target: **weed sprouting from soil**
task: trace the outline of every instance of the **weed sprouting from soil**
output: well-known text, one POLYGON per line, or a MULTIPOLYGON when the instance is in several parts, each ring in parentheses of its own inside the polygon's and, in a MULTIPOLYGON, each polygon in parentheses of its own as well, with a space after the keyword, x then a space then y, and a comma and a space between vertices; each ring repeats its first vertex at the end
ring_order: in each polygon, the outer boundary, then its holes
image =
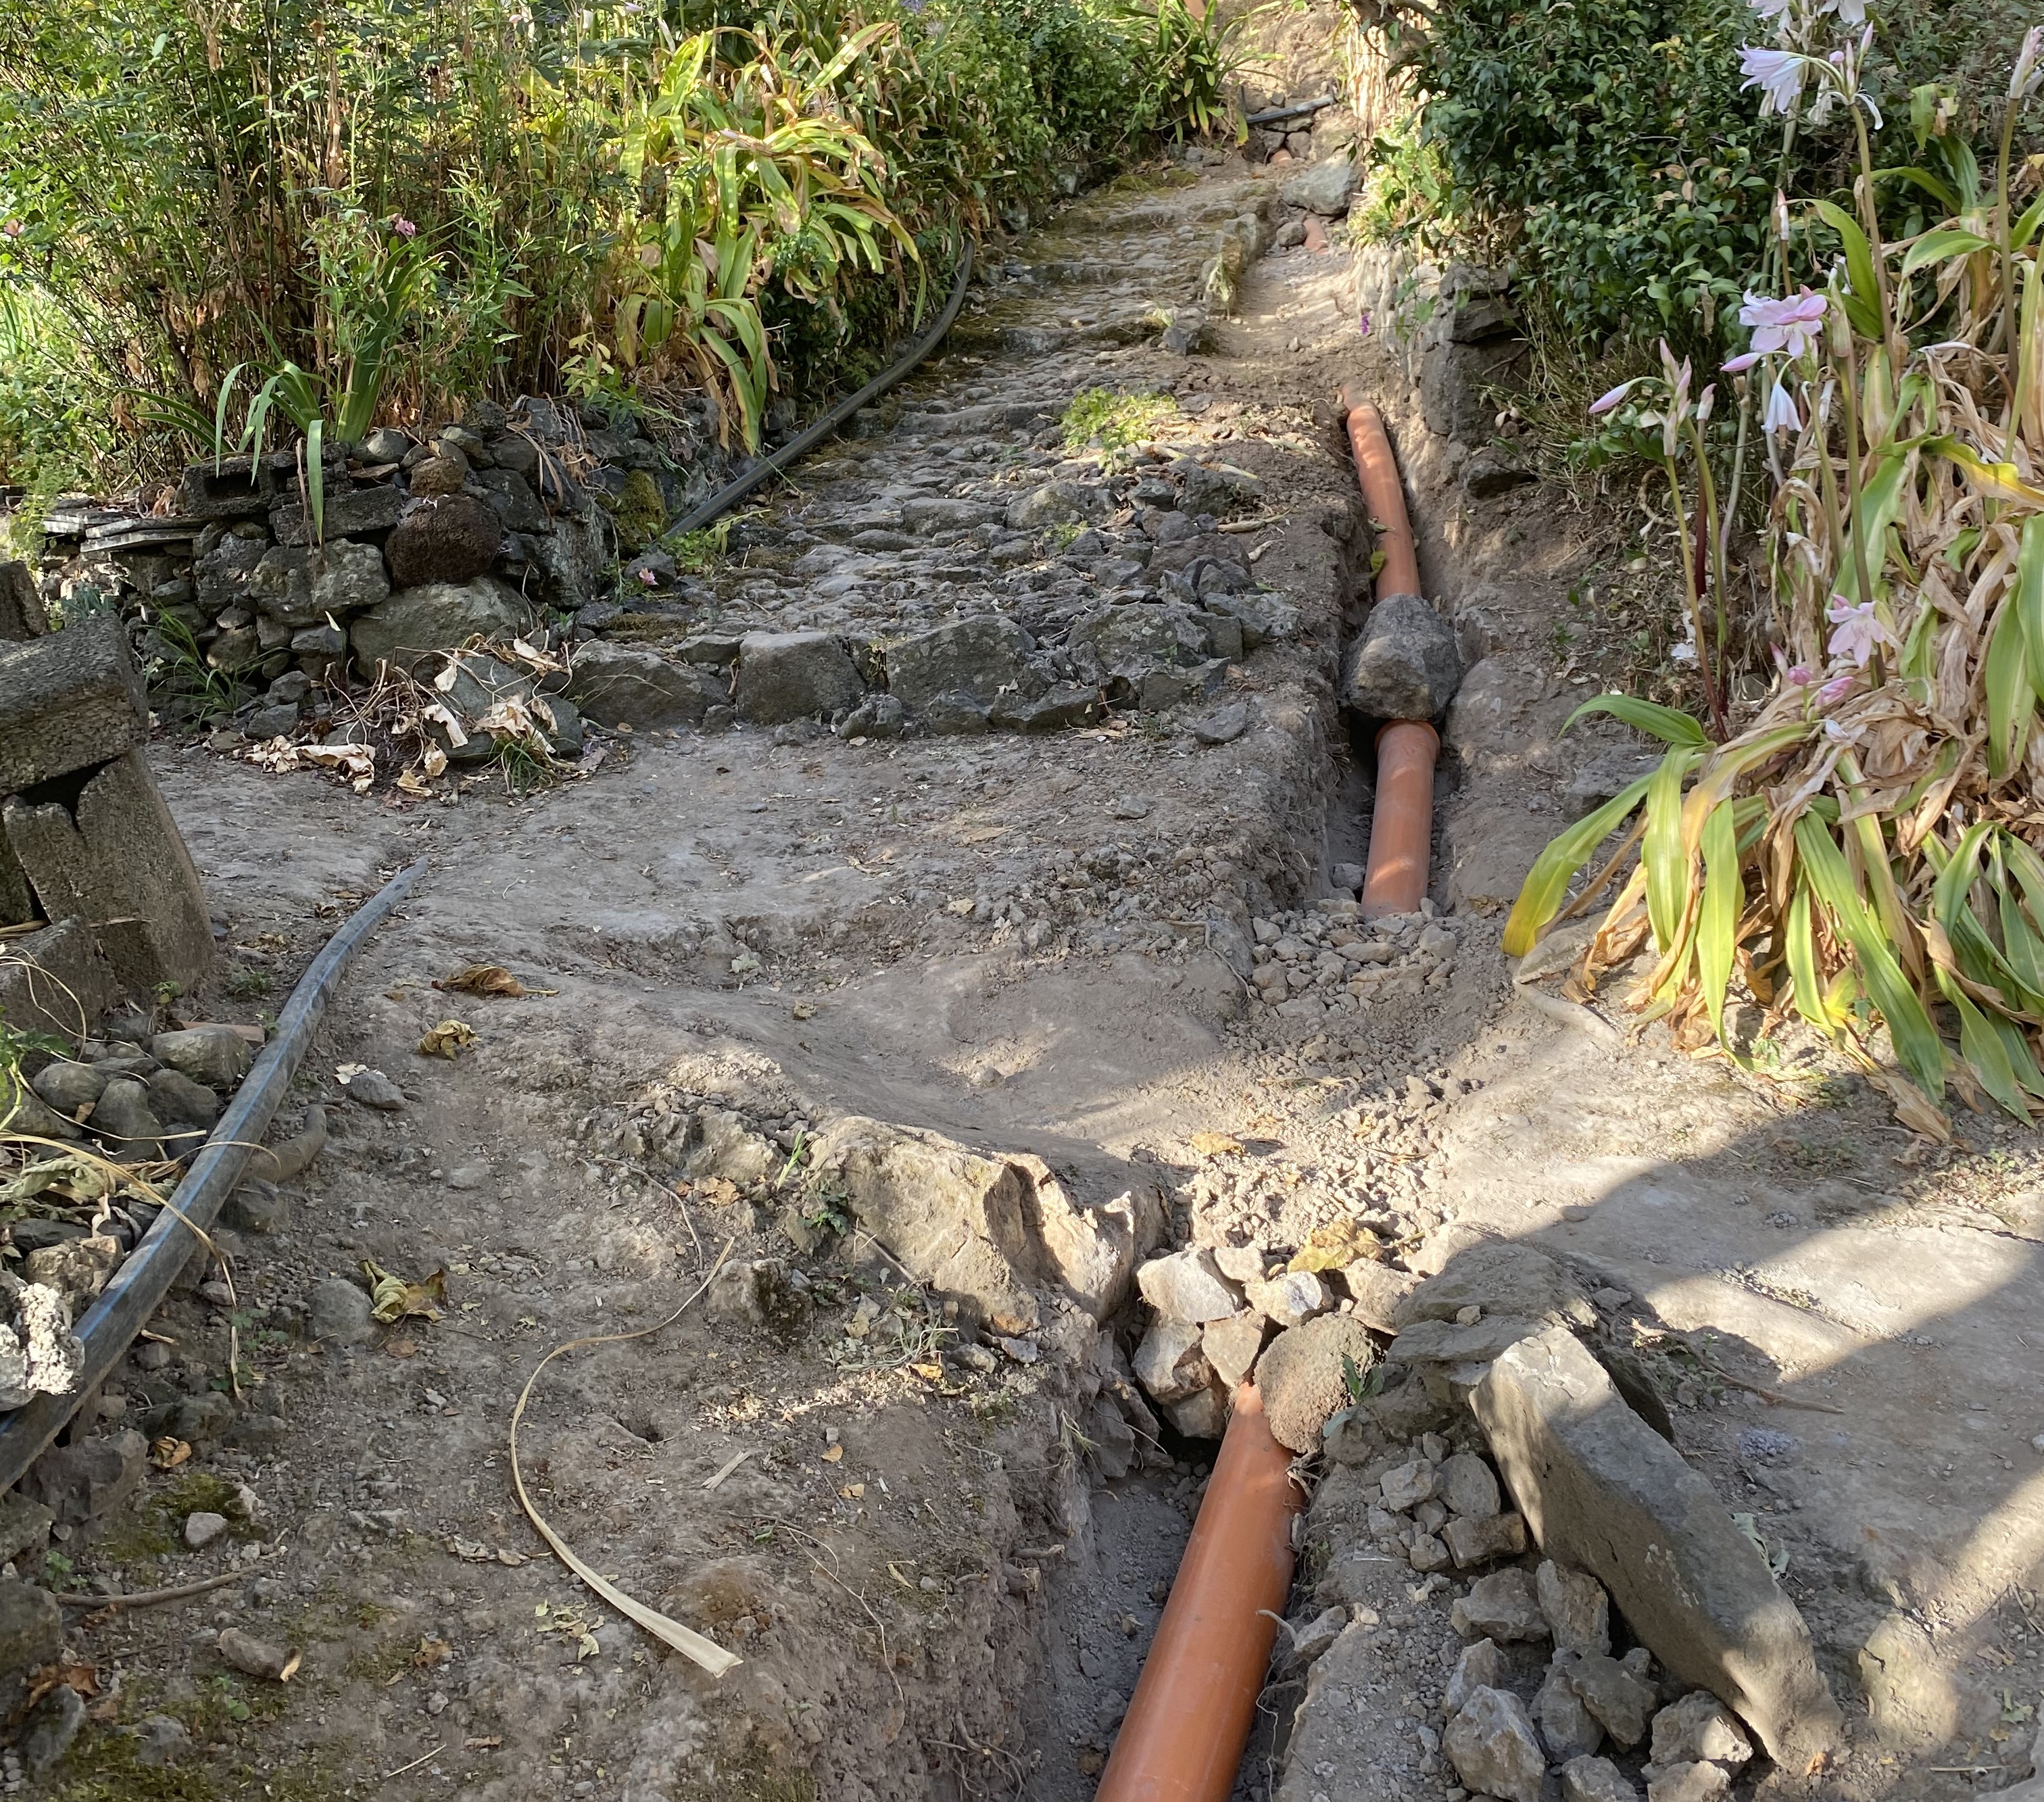
POLYGON ((1177 402, 1170 395, 1158 394, 1120 394, 1103 386, 1085 390, 1075 395, 1061 418, 1060 427, 1066 448, 1074 451, 1094 444, 1109 451, 1124 449, 1154 436, 1159 426, 1177 413, 1177 402))

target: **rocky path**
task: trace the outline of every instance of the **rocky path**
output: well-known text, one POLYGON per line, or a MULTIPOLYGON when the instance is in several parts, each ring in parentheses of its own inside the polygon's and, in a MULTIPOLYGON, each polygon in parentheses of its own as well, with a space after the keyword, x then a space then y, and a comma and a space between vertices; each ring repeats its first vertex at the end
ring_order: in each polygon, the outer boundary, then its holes
MULTIPOLYGON (((1985 1643, 2032 1677, 2004 1598, 2034 1561, 2029 1407, 2008 1345, 2034 1287, 2025 1239, 1939 1216, 1996 1156, 1996 1197, 2019 1193, 2013 1151, 1925 1162, 1848 1086, 1812 1105, 1586 1036, 1517 1001, 1495 943, 1502 870, 1554 823, 1584 752, 1554 736, 1569 697, 1541 645, 1593 554, 1537 490, 1478 502, 1396 365, 1357 336, 1357 286, 1343 257, 1289 248, 1247 271, 1235 318, 1195 316, 1218 236, 1258 215, 1285 241, 1275 178, 1233 163, 1090 194, 997 257, 945 353, 688 575, 650 567, 644 598, 599 624, 621 682, 643 651, 675 680, 740 667, 698 728, 641 711, 594 776, 517 801, 480 779, 444 803, 387 805, 191 750, 156 760, 227 934, 226 1016, 271 1007, 348 905, 417 855, 430 873, 358 965, 295 1097, 326 1106, 329 1147, 298 1183, 244 1196, 225 1235, 239 1299, 180 1296, 98 1404, 105 1431, 140 1430, 111 1485, 71 1497, 52 1573, 86 1593, 175 1585, 272 1550, 247 1582, 156 1616, 71 1612, 68 1644, 101 1673, 98 1722, 44 1781, 69 1801, 196 1796, 565 1797, 684 1802, 1089 1796, 1134 1681, 1210 1457, 1204 1389, 1144 1398, 1130 1368, 1148 1317, 1116 1308, 1144 1240, 1226 1251, 1232 1281, 1364 1235, 1406 1288, 1490 1236, 1531 1239, 1555 1257, 1604 1339, 1654 1352, 1678 1443, 1777 1547, 1842 1698, 1869 1632, 1920 1633, 1940 1682, 1985 1643), (1353 916, 1368 767, 1332 699, 1370 548, 1330 400, 1361 377, 1397 417, 1435 593, 1455 609, 1471 669, 1443 759, 1439 878, 1425 914, 1366 928, 1353 916), (605 1609, 549 1555, 511 1493, 509 1413, 540 1357, 565 1339, 653 1327, 723 1258, 724 1274, 676 1324, 550 1365, 521 1429, 533 1499, 596 1568, 744 1659, 715 1681, 605 1609), (371 1323, 362 1262, 415 1279, 446 1271, 440 1317, 371 1323), (980 1265, 898 1212, 902 1196, 938 1193, 988 1222, 980 1265), (282 1686, 223 1660, 221 1628, 305 1655, 282 1686), (478 997, 443 986, 469 965, 501 966, 530 993, 478 997), (451 1059, 417 1048, 448 1018, 475 1034, 451 1059), (140 1448, 164 1438, 193 1448, 174 1470, 144 1470, 140 1448), (1843 1215, 1892 1243, 1835 1257, 1843 1215), (383 1072, 402 1103, 370 1106, 352 1066, 383 1072), (1065 428, 1091 390, 1095 410, 1114 447, 1065 428), (1996 1560, 1968 1560, 1966 1521, 1992 1522, 1996 1560), (190 1518, 218 1512, 225 1536, 193 1548, 190 1518), (1898 1289, 1934 1251, 1943 1290, 1898 1289), (1816 1411, 1759 1410, 1805 1381, 1816 1411), (244 1367, 226 1394, 229 1308, 244 1367)), ((1473 1572, 1437 1568, 1431 1479, 1388 1493, 1393 1471, 1481 1447, 1416 1411, 1332 1466, 1242 1797, 1463 1802, 1441 1749, 1440 1698, 1466 1638, 1449 1619, 1473 1572)), ((2004 1704, 1965 1673, 1942 1705, 1988 1759, 2004 1704)), ((1521 1654, 1499 1684, 1543 1681, 1521 1654)), ((1885 1792, 1876 1750, 1854 1781, 1885 1792)))

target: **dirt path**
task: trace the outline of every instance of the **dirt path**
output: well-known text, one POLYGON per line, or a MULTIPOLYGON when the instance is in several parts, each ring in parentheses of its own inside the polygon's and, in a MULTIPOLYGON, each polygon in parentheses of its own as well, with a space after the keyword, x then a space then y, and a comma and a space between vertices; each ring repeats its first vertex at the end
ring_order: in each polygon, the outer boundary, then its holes
MULTIPOLYGON (((282 1548, 248 1584, 163 1613, 80 1618, 74 1640, 118 1696, 53 1783, 68 1798, 556 1796, 637 1802, 1090 1795, 1198 1499, 1201 1445, 1175 1439, 1134 1470, 1093 1426, 1112 1354, 1076 1310, 1002 1348, 964 1341, 870 1241, 706 1180, 665 1181, 707 1128, 773 1166, 832 1118, 857 1113, 1047 1161, 1082 1201, 1157 1193, 1178 1239, 1289 1251, 1316 1226, 1357 1218, 1438 1265, 1475 1231, 1529 1237, 1599 1268, 1666 1325, 1712 1331, 1725 1373, 1805 1404, 1779 1411, 1708 1375, 1676 1400, 1681 1443, 1777 1537, 1842 1697, 1866 1635, 1892 1613, 1923 1632, 1985 1754, 2034 1666, 2009 1616, 2038 1554, 2032 1316, 2034 1157, 1970 1128, 1976 1155, 1925 1158, 1851 1085, 1773 1087, 1596 1042, 1516 1002, 1496 945, 1495 874, 1550 830, 1581 750, 1555 737, 1570 701, 1540 647, 1586 557, 1550 498, 1470 504, 1387 368, 1366 363, 1345 260, 1297 249, 1259 263, 1209 355, 1168 355, 1145 316, 1191 302, 1216 229, 1275 186, 1231 166, 1197 183, 1097 194, 1010 250, 979 311, 872 432, 813 459, 675 630, 810 627, 886 635, 996 611, 1049 644, 1099 599, 1225 558, 1297 605, 1297 624, 1230 667, 1220 691, 1158 714, 1054 732, 845 740, 793 728, 636 735, 596 777, 516 803, 480 786, 454 805, 386 805, 194 752, 161 755, 157 769, 227 930, 242 1012, 281 993, 351 899, 421 854, 430 874, 361 961, 298 1085, 334 1129, 318 1165, 233 1228, 249 1392, 227 1420, 223 1314, 197 1293, 175 1301, 104 1404, 108 1419, 192 1439, 198 1455, 67 1558, 76 1584, 122 1591, 209 1575, 260 1540, 282 1548), (1369 543, 1328 402, 1343 380, 1369 375, 1397 412, 1436 591, 1479 661, 1448 732, 1438 918, 1380 935, 1391 975, 1365 1002, 1347 993, 1354 928, 1312 903, 1361 849, 1368 790, 1331 697, 1369 543), (1172 393, 1170 447, 1258 478, 1257 529, 1153 541, 1133 506, 1047 555, 907 502, 963 502, 982 518, 1047 479, 1098 480, 1098 456, 1066 462, 1050 425, 1082 388, 1172 393), (733 1258, 782 1260, 763 1319, 700 1306, 653 1337, 556 1361, 525 1416, 522 1459, 540 1505, 598 1570, 743 1655, 715 1682, 597 1604, 545 1551, 511 1494, 505 1435, 520 1385, 560 1340, 651 1327, 699 1284, 728 1240, 733 1258), (368 1329, 334 1285, 367 1259, 410 1278, 447 1270, 445 1318, 368 1329), (212 1649, 227 1625, 305 1652, 287 1687, 242 1679, 212 1649), (185 1550, 182 1519, 245 1481, 259 1512, 221 1547, 185 1550), (155 1714, 203 1742, 160 1771, 114 1730, 155 1714), (433 986, 478 962, 549 993, 484 1001, 433 986), (409 1097, 393 1112, 348 1101, 337 1070, 381 1069, 409 1097), (451 1062, 414 1048, 450 1016, 478 1035, 451 1062), (1740 1433, 1763 1419, 1795 1444, 1755 1454, 1740 1433)), ((1277 1764, 1253 1756, 1238 1794, 1268 1797, 1277 1764)), ((1301 1796, 1374 1793, 1317 1773, 1301 1796)))

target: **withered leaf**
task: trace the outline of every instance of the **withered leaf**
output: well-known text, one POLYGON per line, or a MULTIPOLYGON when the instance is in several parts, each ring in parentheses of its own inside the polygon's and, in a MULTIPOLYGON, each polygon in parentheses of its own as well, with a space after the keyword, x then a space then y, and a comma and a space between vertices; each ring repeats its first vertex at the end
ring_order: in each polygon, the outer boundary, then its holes
POLYGON ((444 989, 481 996, 517 998, 532 996, 553 996, 559 992, 553 989, 529 989, 501 965, 470 965, 452 977, 435 986, 444 989))
POLYGON ((421 1038, 417 1048, 420 1055, 439 1055, 452 1061, 461 1050, 474 1043, 476 1036, 474 1029, 463 1022, 451 1019, 440 1021, 421 1038))
POLYGON ((415 1316, 433 1321, 440 1317, 440 1304, 445 1302, 445 1271, 439 1269, 419 1282, 410 1282, 367 1259, 359 1266, 371 1284, 373 1320, 390 1325, 404 1318, 415 1316))

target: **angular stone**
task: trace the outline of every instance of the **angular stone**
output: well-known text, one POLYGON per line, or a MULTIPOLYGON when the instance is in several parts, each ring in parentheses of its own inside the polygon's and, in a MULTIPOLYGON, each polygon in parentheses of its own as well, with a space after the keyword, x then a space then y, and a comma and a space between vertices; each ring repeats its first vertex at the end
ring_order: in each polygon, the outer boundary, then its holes
POLYGON ((1097 688, 1077 683, 1056 683, 1033 699, 1018 694, 1003 695, 994 702, 989 714, 989 723, 998 728, 1028 732, 1047 732, 1093 723, 1100 717, 1103 707, 1097 688))
POLYGON ((1132 1362, 1136 1379, 1151 1397, 1166 1406, 1187 1398, 1207 1386, 1210 1370, 1203 1351, 1203 1332, 1197 1323, 1162 1318, 1155 1322, 1138 1347, 1132 1362))
POLYGON ((0 1497, 0 1562, 12 1562, 45 1548, 55 1518, 51 1510, 17 1491, 0 1497))
POLYGON ((1201 704, 1216 697, 1224 686, 1228 666, 1226 660, 1219 658, 1185 667, 1151 670, 1143 675, 1139 686, 1138 703, 1141 710, 1148 713, 1162 712, 1178 706, 1201 704))
POLYGON ((886 655, 888 691, 912 711, 920 713, 939 695, 962 691, 971 694, 990 706, 1006 690, 1016 690, 1030 675, 1024 658, 1035 647, 1028 633, 1015 621, 997 614, 955 621, 889 647, 886 655))
POLYGON ((1631 1673, 1621 1662, 1608 1655, 1580 1657, 1569 1669, 1569 1679, 1578 1696, 1621 1748, 1630 1750, 1644 1738, 1658 1699, 1653 1685, 1631 1673))
POLYGON ((605 725, 630 725, 635 732, 700 724, 711 705, 728 703, 728 690, 723 679, 694 664, 674 664, 650 649, 594 639, 575 649, 567 695, 587 717, 605 725))
POLYGON ((1603 1728, 1576 1693, 1567 1674, 1574 1654, 1558 1652, 1533 1701, 1531 1712, 1552 1762, 1561 1763, 1594 1753, 1603 1740, 1603 1728))
POLYGON ((1165 1412, 1175 1429, 1187 1438, 1217 1440, 1224 1433, 1231 1411, 1229 1391, 1216 1379, 1211 1377, 1195 1394, 1166 1405, 1165 1412))
POLYGON ((21 1759, 32 1778, 46 1776, 64 1758, 86 1719, 84 1699, 68 1685, 60 1684, 48 1692, 29 1712, 21 1726, 20 1743, 21 1759))
POLYGON ((1374 1343, 1361 1324, 1346 1316, 1328 1313, 1283 1331, 1264 1350, 1256 1370, 1270 1430, 1281 1445, 1301 1453, 1319 1450, 1326 1424, 1336 1412, 1352 1402, 1351 1381, 1359 1386, 1377 1359, 1374 1343))
POLYGON ((1580 1757, 1568 1761, 1562 1772, 1562 1802, 1640 1802, 1637 1789, 1608 1759, 1594 1757, 1580 1757))
POLYGON ((305 1332, 312 1340, 345 1345, 364 1343, 374 1335, 371 1298, 360 1286, 344 1278, 333 1277, 321 1280, 310 1293, 305 1332))
POLYGON ((1138 687, 1154 670, 1190 667, 1208 663, 1206 633, 1197 611, 1180 603, 1112 605, 1083 617, 1071 627, 1067 640, 1068 648, 1082 670, 1095 681, 1117 681, 1138 687))
POLYGON ((1201 1347, 1216 1373, 1231 1389, 1247 1378, 1262 1347, 1266 1322, 1256 1313, 1247 1311, 1231 1317, 1205 1324, 1201 1347))
POLYGON ((120 619, 110 613, 86 617, 64 629, 17 644, 0 644, 0 793, 16 794, 123 755, 143 743, 148 731, 148 708, 120 619))
POLYGON ((1401 1330, 1422 1320, 1451 1323, 1469 1307, 1477 1307, 1481 1313, 1593 1327, 1597 1318, 1581 1292, 1553 1259, 1532 1247, 1513 1241, 1485 1241, 1457 1252, 1445 1268, 1415 1288, 1397 1310, 1394 1324, 1401 1330))
POLYGON ((1361 173, 1346 149, 1288 179, 1281 190, 1281 197, 1286 204, 1327 218, 1346 214, 1361 173))
POLYGON ((1477 1579, 1466 1596, 1458 1598, 1450 1607, 1450 1625, 1466 1640, 1487 1638, 1503 1643, 1540 1640, 1548 1636, 1548 1628, 1539 1609, 1530 1577, 1523 1570, 1513 1567, 1477 1579))
POLYGON ((1394 1311, 1418 1285, 1420 1280, 1412 1274, 1369 1259, 1361 1259, 1343 1269, 1343 1282, 1354 1301, 1354 1316, 1376 1331, 1394 1335, 1397 1329, 1394 1311))
POLYGON ((464 584, 486 573, 495 561, 502 547, 505 527, 498 512, 485 501, 467 494, 455 494, 419 504, 390 533, 384 550, 394 585, 401 590, 429 584, 464 584))
MULTIPOLYGON (((90 920, 115 978, 132 993, 145 994, 168 982, 185 993, 197 991, 212 971, 215 955, 209 919, 197 870, 140 751, 131 751, 93 773, 73 798, 37 805, 27 795, 10 798, 0 812, 7 839, 50 919, 90 920)), ((45 643, 69 636, 70 628, 45 643)))
POLYGON ((249 1040, 239 1033, 225 1027, 203 1027, 158 1033, 150 1039, 150 1053, 159 1063, 223 1094, 236 1088, 250 1069, 255 1052, 249 1040))
POLYGON ((1475 1794, 1503 1799, 1503 1802, 1538 1802, 1547 1762, 1523 1704, 1509 1690, 1484 1686, 1473 1691, 1443 1735, 1443 1747, 1463 1785, 1475 1794))
POLYGON ((1358 713, 1375 719, 1429 720, 1445 712, 1461 675, 1460 655, 1453 628, 1421 596, 1394 595, 1379 599, 1370 610, 1361 636, 1352 644, 1344 660, 1339 690, 1340 704, 1358 713))
POLYGON ((1227 615, 1236 622, 1241 630, 1244 650, 1252 651, 1268 643, 1285 641, 1298 636, 1304 619, 1298 605, 1281 593, 1251 592, 1230 594, 1208 591, 1202 596, 1205 606, 1212 611, 1227 615))
POLYGON ((986 503, 940 497, 920 497, 904 501, 900 511, 903 531, 925 535, 968 531, 978 525, 993 523, 1001 517, 1005 509, 986 503))
POLYGON ((1582 1655, 1608 1655, 1611 1648, 1608 1599, 1601 1585, 1587 1573, 1568 1569, 1550 1559, 1542 1562, 1535 1577, 1536 1596, 1558 1647, 1582 1655))
POLYGON ((1496 1476, 1484 1459, 1472 1453, 1459 1453, 1450 1458, 1441 1466, 1436 1494, 1452 1514, 1482 1520, 1499 1514, 1504 1502, 1496 1476))
POLYGON ((1203 463, 1189 459, 1179 460, 1172 469, 1180 477, 1182 512, 1193 517, 1211 514, 1220 518, 1254 508, 1262 503, 1265 493, 1262 480, 1247 471, 1227 463, 1203 463))
POLYGON ((1437 1471, 1431 1461, 1423 1458, 1410 1460, 1387 1471, 1381 1481, 1384 1506, 1394 1512, 1406 1512, 1431 1499, 1436 1492, 1437 1471))
POLYGON ((1498 1358, 1471 1394, 1471 1405, 1536 1539, 1550 1556, 1586 1569, 1601 1580, 1634 1632, 1682 1681, 1726 1698, 1778 1762, 1799 1770, 1838 1742, 1842 1717, 1815 1665, 1809 1632, 1793 1604, 1781 1592, 1762 1555, 1732 1520, 1708 1484, 1625 1404, 1605 1372, 1568 1331, 1556 1327, 1523 1340, 1498 1358))
POLYGON ((1485 1637, 1466 1646, 1459 1655, 1447 1685, 1441 1706, 1441 1714, 1448 1718, 1458 1713, 1476 1689, 1486 1687, 1498 1688, 1508 1685, 1509 1666, 1506 1655, 1495 1642, 1485 1637))
POLYGON ((1710 1762, 1690 1762, 1658 1769, 1648 1781, 1648 1802, 1722 1802, 1730 1794, 1731 1777, 1722 1766, 1710 1762))
POLYGON ((1006 509, 1005 521, 1011 531, 1029 532, 1050 524, 1104 521, 1113 509, 1111 498, 1103 485, 1059 479, 1051 481, 1016 498, 1006 509))
POLYGON ((1327 1311, 1333 1306, 1332 1297, 1321 1278, 1311 1271, 1284 1272, 1271 1278, 1254 1278, 1244 1285, 1244 1294, 1250 1307, 1283 1327, 1289 1327, 1327 1311))
POLYGON ((49 630, 48 621, 33 574, 27 563, 17 560, 0 563, 0 641, 17 642, 44 636, 49 630))
POLYGON ((15 1028, 47 1032, 73 1042, 90 1035, 96 1023, 120 998, 120 987, 94 933, 83 920, 73 917, 8 942, 9 959, 0 962, 0 1016, 15 1028))
POLYGON ((1467 1325, 1431 1320, 1416 1321, 1400 1331, 1386 1353, 1393 1363, 1453 1364, 1488 1362, 1535 1330, 1538 1324, 1515 1316, 1488 1315, 1467 1325))
POLYGON ((1465 1570, 1500 1558, 1522 1555, 1527 1546, 1524 1519, 1516 1512, 1504 1512, 1482 1518, 1462 1516, 1449 1520, 1441 1530, 1441 1536, 1453 1557, 1457 1570, 1465 1570))
POLYGON ((1408 1554, 1409 1561, 1415 1570, 1425 1574, 1447 1570, 1453 1560, 1448 1547, 1431 1532, 1420 1531, 1415 1535, 1408 1554))
POLYGON ((812 1181, 836 1178, 851 1211, 918 1281, 928 1283, 941 1295, 973 1306, 997 1333, 1020 1334, 1035 1329, 1039 1311, 1028 1283, 1041 1264, 1027 1225, 1028 1178, 1012 1163, 974 1153, 936 1135, 849 1115, 834 1121, 816 1137, 812 1149, 812 1181))
POLYGON ((186 1546, 194 1551, 206 1549, 228 1531, 229 1523, 224 1516, 210 1511, 195 1510, 186 1516, 182 1535, 186 1546))
POLYGON ((507 643, 531 627, 532 611, 517 591, 494 577, 482 574, 464 584, 433 582, 396 590, 386 600, 355 618, 351 632, 358 667, 365 676, 373 676, 380 661, 407 670, 427 654, 455 650, 477 636, 489 643, 507 643))
POLYGON ((332 619, 340 621, 386 601, 392 589, 382 555, 374 544, 343 540, 331 542, 313 555, 309 575, 310 604, 321 624, 332 619))
POLYGON ((734 694, 738 710, 742 717, 758 724, 778 724, 820 715, 832 715, 857 706, 866 689, 843 642, 830 632, 812 631, 747 633, 742 641, 734 694))
POLYGON ((1136 1285, 1144 1301, 1163 1318, 1198 1324, 1228 1318, 1241 1309, 1242 1298, 1220 1273, 1210 1249, 1190 1246, 1169 1256, 1150 1260, 1136 1270, 1136 1285))
POLYGON ((295 456, 293 453, 272 453, 258 459, 245 456, 188 465, 180 481, 172 503, 175 515, 191 520, 225 520, 251 518, 266 511, 278 492, 279 476, 294 475, 295 456))
POLYGON ((1651 1762, 1658 1766, 1669 1766, 1705 1759, 1735 1769, 1750 1761, 1754 1750, 1735 1717, 1714 1694, 1700 1689, 1691 1692, 1656 1714, 1652 1723, 1651 1762))
POLYGON ((146 1473, 148 1443, 139 1432, 124 1431, 106 1437, 82 1440, 46 1451, 31 1466, 20 1485, 25 1494, 50 1509, 57 1523, 79 1527, 97 1521, 125 1504, 139 1487, 146 1473))
MULTIPOLYGON (((341 541, 390 532, 398 524, 405 496, 394 485, 377 483, 325 496, 321 516, 321 536, 330 549, 341 541)), ((278 542, 290 547, 309 546, 313 542, 305 510, 295 500, 271 510, 271 527, 278 542)))
POLYGON ((1061 1283, 1095 1321, 1105 1321, 1128 1299, 1137 1263, 1163 1235, 1166 1226, 1161 1202, 1155 1190, 1132 1189, 1100 1205, 1084 1205, 1074 1200, 1047 1165, 1033 1155, 1011 1155, 1006 1162, 1025 1178, 1024 1216, 1026 1227, 1040 1248, 1046 1274, 1061 1283))
POLYGON ((90 1122, 91 1130, 118 1162, 135 1162, 152 1161, 161 1156, 162 1124, 150 1105, 149 1092, 144 1082, 133 1077, 121 1076, 109 1081, 94 1107, 90 1122))

